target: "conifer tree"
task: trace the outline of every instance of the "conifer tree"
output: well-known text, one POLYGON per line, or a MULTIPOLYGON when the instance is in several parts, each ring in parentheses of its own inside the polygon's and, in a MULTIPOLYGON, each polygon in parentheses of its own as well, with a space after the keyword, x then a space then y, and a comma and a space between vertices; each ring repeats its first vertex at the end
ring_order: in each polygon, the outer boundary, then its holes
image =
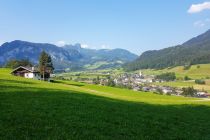
POLYGON ((43 77, 43 81, 45 78, 45 73, 49 73, 49 74, 53 72, 54 69, 52 61, 51 56, 49 55, 44 51, 42 51, 39 58, 39 70, 43 77))

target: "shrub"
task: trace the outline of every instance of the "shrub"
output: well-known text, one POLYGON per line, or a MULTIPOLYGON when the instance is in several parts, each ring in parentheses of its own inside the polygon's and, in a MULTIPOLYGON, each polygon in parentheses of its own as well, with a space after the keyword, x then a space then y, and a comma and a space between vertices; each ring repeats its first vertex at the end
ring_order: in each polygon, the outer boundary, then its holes
POLYGON ((182 77, 178 77, 175 79, 182 81, 185 79, 182 77))
POLYGON ((205 84, 205 80, 196 79, 195 82, 197 84, 205 85, 203 84, 205 84))
POLYGON ((192 79, 187 76, 185 76, 184 79, 185 81, 190 80, 192 79))
POLYGON ((191 65, 185 65, 183 69, 185 70, 189 70, 191 67, 191 65))

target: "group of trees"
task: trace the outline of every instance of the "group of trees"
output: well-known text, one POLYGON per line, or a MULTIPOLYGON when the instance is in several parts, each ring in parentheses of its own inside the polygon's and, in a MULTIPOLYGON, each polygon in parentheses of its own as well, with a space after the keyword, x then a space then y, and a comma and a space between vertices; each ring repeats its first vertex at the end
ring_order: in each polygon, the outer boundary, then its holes
POLYGON ((186 88, 182 88, 182 92, 183 90, 182 95, 184 96, 188 96, 192 97, 196 96, 197 92, 197 90, 196 90, 192 87, 188 87, 186 88))
MULTIPOLYGON (((39 62, 38 67, 41 74, 44 80, 45 77, 45 74, 48 73, 52 73, 54 69, 52 60, 51 56, 44 51, 42 51, 39 58, 39 62)), ((14 60, 16 59, 8 61, 6 65, 4 66, 7 68, 16 68, 20 66, 30 66, 30 67, 34 65, 27 59, 19 60, 14 60)))
POLYGON ((94 84, 100 84, 100 79, 98 75, 97 78, 94 78, 93 81, 94 84))
POLYGON ((20 66, 32 66, 32 64, 28 59, 18 60, 13 59, 13 60, 8 61, 6 65, 4 66, 7 68, 12 68, 12 69, 16 68, 20 66))
POLYGON ((113 79, 109 77, 108 79, 107 86, 113 87, 117 86, 116 85, 113 79))
MULTIPOLYGON (((114 81, 109 75, 107 78, 107 82, 103 83, 107 86, 114 87, 116 86, 114 81)), ((100 84, 100 80, 101 80, 98 75, 97 78, 94 78, 93 81, 94 84, 100 84)))
POLYGON ((205 80, 197 79, 195 81, 196 84, 205 85, 205 80))
POLYGON ((169 73, 164 73, 156 76, 155 78, 160 80, 169 81, 173 81, 177 78, 176 77, 174 72, 167 72, 169 73))

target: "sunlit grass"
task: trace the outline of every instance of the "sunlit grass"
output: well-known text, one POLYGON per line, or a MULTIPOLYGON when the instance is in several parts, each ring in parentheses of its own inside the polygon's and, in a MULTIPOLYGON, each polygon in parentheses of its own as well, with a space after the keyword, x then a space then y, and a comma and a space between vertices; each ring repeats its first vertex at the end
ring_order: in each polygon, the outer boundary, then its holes
POLYGON ((195 139, 210 139, 210 122, 209 118, 210 114, 210 102, 201 99, 167 96, 141 92, 135 92, 130 90, 92 85, 68 81, 55 81, 55 83, 51 83, 17 77, 10 75, 8 69, 0 69, 0 139, 75 139, 114 139, 138 139, 195 139))

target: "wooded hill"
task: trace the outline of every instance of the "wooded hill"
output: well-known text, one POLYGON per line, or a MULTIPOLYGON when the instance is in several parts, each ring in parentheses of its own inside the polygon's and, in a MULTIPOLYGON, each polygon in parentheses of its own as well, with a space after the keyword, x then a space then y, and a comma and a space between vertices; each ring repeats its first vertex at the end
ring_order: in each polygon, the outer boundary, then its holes
POLYGON ((125 65, 124 68, 127 70, 134 70, 151 68, 152 69, 160 69, 170 67, 185 65, 198 64, 203 64, 210 63, 210 30, 208 30, 208 31, 186 42, 181 45, 179 45, 159 50, 153 50, 144 52, 139 58, 132 62, 125 65))

